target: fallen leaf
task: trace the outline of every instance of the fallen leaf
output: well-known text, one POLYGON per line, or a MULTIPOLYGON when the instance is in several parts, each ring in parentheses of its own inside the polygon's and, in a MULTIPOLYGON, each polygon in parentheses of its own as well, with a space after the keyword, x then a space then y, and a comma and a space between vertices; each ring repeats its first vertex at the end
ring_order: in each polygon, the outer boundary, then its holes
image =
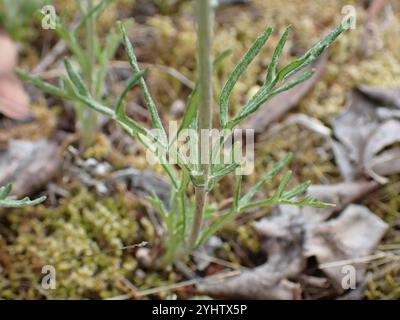
POLYGON ((310 256, 315 256, 320 264, 326 264, 322 270, 327 275, 338 292, 343 292, 345 288, 342 287, 341 283, 343 278, 342 267, 345 265, 350 265, 354 267, 356 271, 357 282, 362 282, 365 274, 366 266, 365 261, 361 263, 357 263, 357 258, 361 258, 372 254, 388 228, 388 225, 375 215, 366 207, 358 205, 349 205, 341 214, 338 218, 333 219, 323 223, 311 229, 308 235, 306 243, 307 253, 310 256), (342 263, 334 263, 342 260, 349 260, 342 263), (333 263, 329 265, 326 263, 333 263))
POLYGON ((360 85, 358 88, 359 91, 370 98, 387 107, 395 107, 399 109, 400 109, 400 89, 398 88, 377 88, 364 85, 360 85))
POLYGON ((302 225, 298 220, 298 215, 284 214, 286 215, 278 215, 268 220, 264 219, 255 224, 256 229, 265 240, 263 241, 264 249, 268 254, 268 261, 264 264, 248 271, 244 271, 238 276, 226 279, 222 282, 214 283, 201 284, 196 287, 199 293, 208 295, 213 297, 234 299, 283 300, 293 300, 301 299, 301 286, 297 283, 293 282, 287 279, 297 276, 304 269, 304 259, 302 255, 303 234, 302 225))
POLYGON ((397 114, 399 107, 398 97, 399 93, 399 89, 393 89, 373 88, 362 85, 359 89, 355 90, 350 94, 345 112, 338 116, 333 122, 333 132, 338 141, 332 140, 331 145, 337 163, 343 177, 347 181, 352 181, 366 174, 382 184, 388 181, 383 175, 391 174, 400 172, 400 159, 396 151, 391 152, 390 149, 395 144, 400 142, 400 122, 397 118, 397 114))

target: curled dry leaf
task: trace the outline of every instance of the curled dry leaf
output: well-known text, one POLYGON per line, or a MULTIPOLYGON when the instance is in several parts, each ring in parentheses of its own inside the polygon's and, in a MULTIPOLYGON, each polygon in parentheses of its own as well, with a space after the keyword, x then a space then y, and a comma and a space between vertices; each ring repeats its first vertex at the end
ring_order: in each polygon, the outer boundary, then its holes
POLYGON ((306 243, 308 255, 316 257, 323 271, 329 278, 336 289, 340 292, 344 291, 342 284, 343 275, 342 270, 343 266, 349 265, 355 268, 356 272, 357 282, 362 282, 365 274, 366 266, 365 261, 357 262, 359 258, 363 258, 373 253, 376 247, 385 233, 388 227, 383 221, 371 212, 368 208, 358 205, 350 205, 343 211, 339 217, 328 221, 316 226, 310 230, 306 243))
POLYGON ((331 146, 343 178, 349 182, 366 174, 379 182, 384 183, 388 181, 382 175, 392 174, 400 172, 400 161, 398 149, 395 145, 400 142, 400 120, 398 120, 400 89, 390 89, 374 88, 363 86, 358 89, 353 91, 350 95, 345 112, 337 117, 333 122, 333 132, 338 141, 331 141, 331 146))

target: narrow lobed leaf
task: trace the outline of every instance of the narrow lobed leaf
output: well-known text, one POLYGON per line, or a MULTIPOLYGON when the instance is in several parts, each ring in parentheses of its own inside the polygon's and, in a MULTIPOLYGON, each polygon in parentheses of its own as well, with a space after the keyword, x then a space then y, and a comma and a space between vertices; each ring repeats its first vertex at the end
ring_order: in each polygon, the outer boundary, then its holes
POLYGON ((279 185, 275 193, 275 196, 273 196, 277 199, 280 199, 288 184, 292 175, 292 171, 291 170, 287 172, 286 172, 279 185))
POLYGON ((286 199, 288 200, 300 194, 305 192, 310 186, 311 185, 311 181, 307 181, 303 183, 286 192, 284 192, 281 196, 282 199, 286 199))
POLYGON ((133 88, 148 71, 148 68, 145 68, 145 69, 134 75, 128 80, 124 88, 118 97, 116 107, 115 109, 118 116, 121 116, 125 114, 124 105, 123 101, 126 95, 129 91, 129 90, 133 88))
POLYGON ((22 70, 22 69, 17 68, 15 71, 16 75, 22 80, 30 83, 41 90, 56 97, 63 99, 70 99, 70 97, 66 94, 64 90, 48 83, 44 81, 38 77, 31 74, 22 70))
POLYGON ((250 64, 258 54, 262 48, 265 44, 269 37, 272 32, 272 28, 268 28, 261 36, 259 36, 249 50, 240 61, 236 66, 222 90, 220 98, 220 116, 221 128, 225 128, 228 122, 228 118, 229 100, 232 90, 242 74, 244 73, 250 64))
POLYGON ((0 187, 0 200, 2 200, 6 198, 10 193, 12 189, 12 185, 10 184, 5 185, 7 186, 0 187))
POLYGON ((0 207, 5 208, 20 208, 24 207, 31 206, 41 203, 46 200, 46 199, 45 195, 41 197, 34 200, 31 200, 27 197, 24 198, 20 200, 9 198, 7 198, 0 200, 0 207))
POLYGON ((262 187, 265 183, 269 181, 277 175, 286 164, 290 161, 292 157, 292 153, 288 153, 283 159, 279 161, 273 166, 272 170, 262 177, 260 181, 255 185, 240 199, 239 203, 239 207, 241 207, 247 205, 250 201, 262 187))
POLYGON ((233 163, 213 173, 210 178, 212 180, 216 179, 221 178, 231 173, 237 169, 237 168, 241 165, 237 163, 233 163))
POLYGON ((72 82, 80 95, 85 96, 89 96, 89 91, 86 85, 82 79, 72 66, 70 62, 66 57, 64 60, 64 64, 69 78, 72 82))
MULTIPOLYGON (((143 78, 142 77, 139 81, 145 100, 150 112, 152 120, 152 124, 155 129, 160 129, 162 134, 162 138, 167 142, 167 136, 158 113, 156 106, 151 96, 147 86, 143 78)), ((140 69, 134 52, 133 47, 127 35, 125 28, 123 24, 119 22, 119 24, 123 40, 124 45, 128 59, 129 63, 134 71, 134 72, 139 73, 140 69)))
POLYGON ((283 33, 277 45, 270 63, 268 67, 267 79, 267 83, 271 83, 276 76, 276 71, 279 61, 281 55, 286 42, 288 37, 289 31, 291 30, 292 26, 288 26, 283 33))
POLYGON ((234 204, 234 206, 235 212, 239 207, 239 203, 241 195, 241 191, 242 175, 240 174, 236 174, 235 179, 236 188, 235 186, 234 204))
POLYGON ((274 91, 271 95, 271 97, 281 93, 289 90, 305 81, 311 78, 315 73, 315 69, 311 69, 301 74, 301 75, 294 79, 290 81, 289 81, 281 87, 274 91))
MULTIPOLYGON (((318 42, 302 56, 291 63, 281 70, 278 75, 279 81, 286 79, 295 73, 299 71, 310 64, 318 58, 322 54, 324 50, 334 42, 340 34, 347 30, 346 24, 342 22, 332 31, 320 41, 318 42)), ((352 18, 351 16, 346 22, 351 22, 352 18)))

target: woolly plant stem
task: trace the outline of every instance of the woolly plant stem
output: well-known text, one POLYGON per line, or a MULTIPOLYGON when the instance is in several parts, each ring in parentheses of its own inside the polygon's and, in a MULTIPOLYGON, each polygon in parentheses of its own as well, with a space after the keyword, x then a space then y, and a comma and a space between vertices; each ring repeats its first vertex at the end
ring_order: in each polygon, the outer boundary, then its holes
POLYGON ((211 0, 196 0, 198 44, 199 87, 200 103, 198 114, 198 143, 200 165, 199 165, 201 177, 200 182, 195 188, 195 211, 193 219, 192 227, 188 245, 190 249, 195 247, 201 229, 205 205, 207 198, 207 189, 210 170, 210 151, 209 134, 212 128, 212 107, 213 101, 212 78, 212 47, 213 25, 213 9, 211 4, 211 0))

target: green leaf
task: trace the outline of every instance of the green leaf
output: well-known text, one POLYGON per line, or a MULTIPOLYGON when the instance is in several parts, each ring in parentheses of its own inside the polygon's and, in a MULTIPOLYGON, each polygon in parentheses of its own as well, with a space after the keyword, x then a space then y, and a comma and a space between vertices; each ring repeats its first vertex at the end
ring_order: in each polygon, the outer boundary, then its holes
POLYGON ((214 59, 213 64, 213 69, 214 71, 221 65, 224 60, 232 54, 233 50, 231 49, 226 49, 214 59))
POLYGON ((61 22, 57 22, 57 26, 56 30, 60 37, 68 44, 69 48, 72 52, 74 57, 78 63, 83 73, 84 74, 88 74, 88 69, 90 68, 90 64, 87 56, 82 48, 73 32, 71 32, 65 28, 61 22))
POLYGON ((35 205, 45 201, 46 197, 44 196, 34 200, 31 200, 27 197, 24 198, 19 200, 14 198, 15 197, 9 197, 10 191, 11 193, 12 188, 11 184, 7 184, 7 185, 0 188, 0 208, 21 208, 23 207, 35 205))
POLYGON ((291 30, 292 26, 288 26, 283 33, 277 45, 272 58, 271 62, 268 67, 267 80, 268 83, 272 82, 273 80, 276 76, 276 72, 277 66, 285 44, 287 40, 289 31, 291 30))
POLYGON ((165 223, 169 222, 168 221, 168 212, 165 208, 163 203, 159 198, 155 192, 152 192, 152 193, 148 198, 149 201, 153 207, 161 216, 165 223))
POLYGON ((113 110, 96 101, 90 96, 85 96, 81 95, 70 78, 63 76, 61 78, 64 86, 65 88, 70 94, 74 96, 74 100, 76 100, 97 111, 109 117, 114 118, 115 118, 115 114, 113 110))
POLYGON ((228 121, 229 98, 234 87, 237 82, 242 74, 243 74, 250 64, 258 54, 268 39, 272 32, 272 28, 268 28, 262 35, 258 37, 250 49, 236 66, 222 90, 220 98, 220 116, 221 128, 225 128, 228 121))
POLYGON ((7 186, 0 187, 0 200, 2 200, 6 198, 10 193, 12 189, 12 185, 10 184, 5 185, 7 186))
POLYGON ((238 212, 237 210, 231 209, 230 211, 223 215, 217 218, 208 228, 204 229, 197 243, 196 247, 197 247, 203 244, 224 225, 225 222, 233 218, 238 212))
POLYGON ((79 94, 85 97, 90 96, 89 91, 86 85, 82 79, 74 69, 71 64, 69 60, 66 58, 64 60, 64 64, 68 75, 70 80, 71 80, 77 90, 79 94))
MULTIPOLYGON (((320 41, 318 42, 302 56, 291 63, 281 70, 278 75, 279 81, 286 79, 292 75, 305 67, 310 64, 318 58, 324 51, 324 50, 334 42, 338 36, 346 30, 345 23, 341 23, 332 31, 320 41)), ((351 16, 347 21, 351 21, 351 16)))
POLYGON ((8 199, 0 200, 0 207, 7 208, 19 208, 36 205, 37 204, 39 204, 46 200, 46 197, 44 196, 34 200, 31 200, 27 197, 20 200, 8 199))
POLYGON ((285 91, 287 91, 301 83, 309 79, 314 75, 315 71, 314 69, 305 72, 296 78, 283 85, 283 86, 272 92, 270 91, 275 85, 277 81, 277 77, 272 83, 265 83, 260 89, 239 112, 234 118, 233 120, 228 123, 228 127, 232 128, 239 124, 241 121, 257 111, 260 107, 264 105, 266 101, 267 101, 274 96, 279 94, 285 91))
MULTIPOLYGON (((167 141, 167 136, 158 113, 156 106, 151 96, 147 86, 143 78, 142 77, 139 81, 145 100, 150 112, 152 120, 152 124, 155 129, 160 129, 162 133, 162 137, 164 141, 167 141)), ((133 47, 126 33, 125 27, 119 22, 121 32, 126 53, 130 64, 135 73, 139 73, 140 69, 134 52, 133 47)))
POLYGON ((104 11, 111 2, 113 0, 103 0, 98 3, 98 4, 94 6, 86 13, 84 17, 80 19, 80 20, 76 26, 73 31, 74 34, 77 34, 82 27, 83 27, 92 16, 97 15, 104 11))
POLYGON ((188 103, 184 113, 183 116, 181 123, 178 130, 177 135, 178 136, 181 131, 185 129, 190 127, 190 126, 195 120, 197 116, 197 114, 199 103, 199 97, 200 99, 199 93, 198 86, 197 83, 193 91, 188 100, 188 103))
POLYGON ((124 105, 123 101, 126 95, 139 81, 148 71, 148 68, 145 68, 145 69, 134 75, 128 80, 124 88, 120 94, 119 94, 115 110, 116 110, 116 115, 121 116, 125 114, 124 105))
POLYGON ((292 157, 292 153, 288 153, 283 159, 279 161, 273 166, 272 170, 262 177, 260 181, 255 185, 240 199, 239 204, 239 208, 244 206, 248 204, 250 201, 262 187, 265 183, 269 181, 277 175, 286 164, 290 161, 292 157))
POLYGON ((228 123, 228 127, 232 129, 237 125, 244 119, 248 117, 251 114, 257 111, 271 96, 271 91, 277 82, 277 77, 270 83, 265 83, 258 91, 254 96, 250 98, 246 104, 232 120, 228 123))
POLYGON ((236 185, 234 199, 234 206, 235 212, 239 207, 239 203, 241 195, 241 190, 242 176, 241 174, 237 174, 235 177, 235 183, 236 185))
POLYGON ((99 58, 99 65, 97 73, 95 77, 95 99, 101 99, 103 93, 107 69, 109 61, 113 58, 118 47, 120 41, 120 37, 118 33, 112 28, 111 31, 107 34, 104 47, 102 50, 98 48, 98 51, 101 51, 99 58))
POLYGON ((31 74, 22 70, 22 69, 17 68, 15 71, 17 76, 22 80, 28 82, 32 84, 41 90, 56 97, 68 100, 72 98, 63 90, 46 82, 45 82, 38 77, 31 74))
POLYGON ((332 208, 336 206, 335 204, 328 203, 322 202, 310 196, 308 196, 303 199, 299 201, 295 201, 283 199, 279 200, 279 203, 282 204, 292 205, 299 206, 309 206, 317 208, 332 208))
POLYGON ((281 87, 274 91, 271 95, 272 96, 274 96, 281 93, 285 91, 287 91, 301 83, 311 78, 315 73, 315 69, 311 69, 301 74, 301 75, 294 79, 288 82, 281 87))
POLYGON ((300 194, 305 192, 310 186, 311 185, 311 181, 307 181, 303 183, 286 192, 284 192, 281 196, 281 198, 288 200, 300 194))
POLYGON ((150 137, 150 133, 146 128, 142 126, 137 122, 130 118, 125 116, 125 114, 121 115, 123 116, 119 115, 116 120, 123 126, 125 130, 135 137, 139 134, 150 137))
POLYGON ((288 184, 292 175, 292 171, 289 171, 285 173, 284 176, 281 181, 274 195, 275 199, 280 199, 288 184))
POLYGON ((237 169, 237 168, 241 165, 237 163, 233 163, 213 173, 210 177, 211 180, 214 180, 225 176, 231 173, 237 169))

